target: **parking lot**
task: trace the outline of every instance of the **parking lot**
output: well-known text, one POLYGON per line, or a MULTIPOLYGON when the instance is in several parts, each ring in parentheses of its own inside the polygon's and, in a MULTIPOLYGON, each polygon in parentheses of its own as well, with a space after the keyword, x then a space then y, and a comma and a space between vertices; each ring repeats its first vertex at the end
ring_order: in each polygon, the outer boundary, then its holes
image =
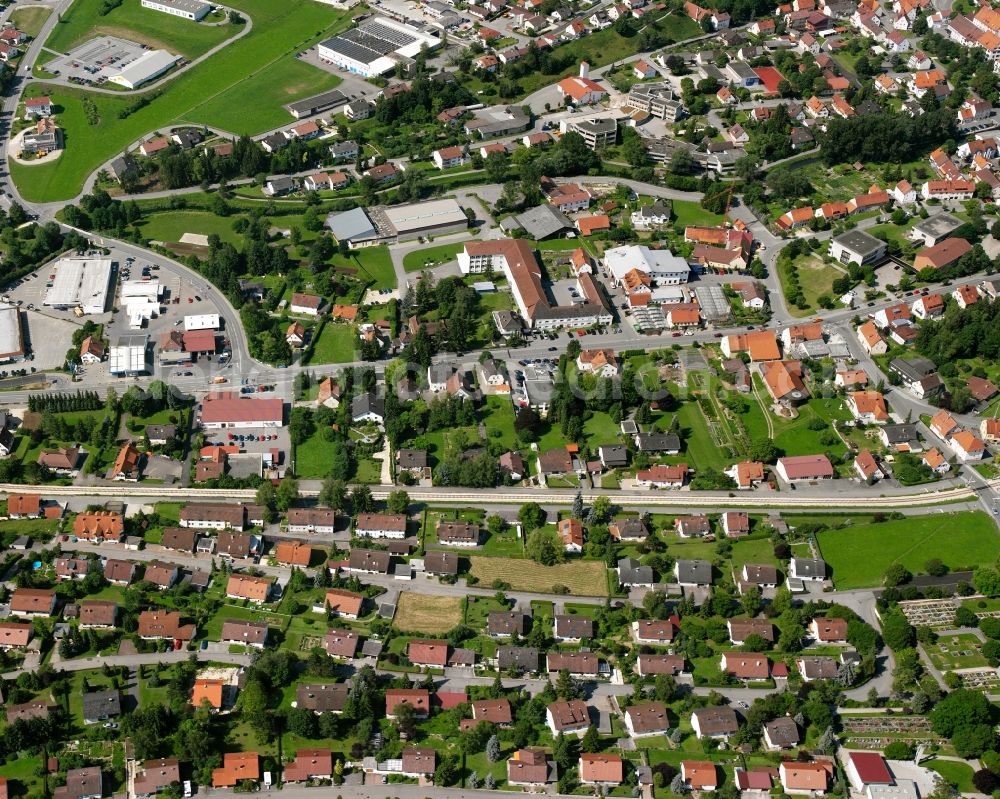
POLYGON ((73 332, 88 318, 100 324, 112 318, 110 313, 89 317, 78 318, 69 310, 62 311, 42 306, 54 268, 49 263, 17 282, 4 287, 3 296, 11 302, 20 304, 22 322, 24 326, 25 342, 28 346, 29 359, 20 365, 13 365, 13 368, 28 368, 33 366, 38 370, 59 368, 64 365, 66 353, 71 345, 73 332))
POLYGON ((143 45, 113 36, 103 36, 91 40, 75 48, 64 56, 54 59, 46 66, 47 70, 76 82, 104 83, 112 74, 120 72, 121 68, 137 60, 149 48, 143 45))
MULTIPOLYGON (((192 367, 173 365, 160 365, 159 360, 160 341, 168 333, 175 330, 184 333, 184 316, 220 313, 220 309, 200 293, 201 288, 190 284, 167 266, 141 259, 135 261, 127 258, 121 260, 120 267, 116 275, 117 287, 127 281, 160 281, 162 293, 159 315, 145 322, 140 332, 131 328, 126 313, 116 312, 105 330, 105 339, 112 344, 120 337, 141 332, 147 334, 153 347, 152 359, 153 375, 167 381, 171 378, 184 376, 184 372, 192 371, 192 367)), ((204 355, 196 365, 198 372, 204 372, 207 367, 214 371, 218 366, 218 355, 204 355)), ((226 332, 222 329, 219 336, 220 344, 226 332)))

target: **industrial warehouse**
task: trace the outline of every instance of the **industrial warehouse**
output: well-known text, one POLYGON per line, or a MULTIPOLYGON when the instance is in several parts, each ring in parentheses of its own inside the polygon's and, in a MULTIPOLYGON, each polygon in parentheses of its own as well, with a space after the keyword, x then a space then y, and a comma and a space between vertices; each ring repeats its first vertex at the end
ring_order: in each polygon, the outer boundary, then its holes
POLYGON ((465 231, 468 227, 468 219, 464 210, 455 199, 443 199, 433 201, 389 207, 379 206, 365 209, 357 208, 345 212, 329 214, 327 225, 337 240, 346 242, 353 248, 410 240, 423 236, 436 236, 465 231))
POLYGON ((409 65, 424 47, 433 50, 442 44, 437 37, 426 34, 409 25, 382 18, 367 21, 357 27, 319 43, 317 50, 320 59, 347 71, 366 77, 375 77, 394 70, 398 64, 409 65))
POLYGON ((71 257, 60 259, 54 266, 54 278, 46 294, 43 304, 50 307, 61 309, 79 307, 84 315, 103 313, 106 309, 111 279, 112 263, 111 259, 99 259, 83 257, 71 257))
POLYGON ((20 360, 25 356, 24 338, 20 312, 16 306, 8 304, 0 304, 0 363, 6 363, 20 360))

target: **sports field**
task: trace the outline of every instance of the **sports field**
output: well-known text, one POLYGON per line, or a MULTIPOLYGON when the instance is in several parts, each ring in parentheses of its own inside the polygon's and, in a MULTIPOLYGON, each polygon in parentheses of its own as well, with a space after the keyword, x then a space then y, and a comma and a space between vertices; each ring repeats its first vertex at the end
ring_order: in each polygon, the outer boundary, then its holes
POLYGON ((583 596, 606 596, 608 592, 607 569, 603 562, 578 560, 547 567, 526 559, 518 559, 483 557, 471 557, 471 573, 478 578, 480 586, 489 587, 496 579, 505 582, 514 590, 543 592, 550 592, 555 585, 566 586, 571 594, 583 596))
POLYGON ((462 611, 461 598, 403 592, 399 598, 397 609, 393 622, 398 629, 404 632, 419 632, 432 634, 445 633, 462 622, 462 611))
POLYGON ((984 513, 977 512, 934 513, 876 524, 859 524, 843 529, 822 532, 817 536, 822 556, 830 567, 835 585, 838 589, 852 589, 879 585, 887 568, 898 561, 914 574, 924 573, 927 560, 938 559, 953 570, 972 568, 984 563, 993 564, 1000 555, 1000 535, 992 519, 984 513))
POLYGON ((134 102, 136 95, 106 95, 34 82, 30 95, 49 94, 58 108, 56 118, 64 130, 69 157, 35 167, 12 164, 12 176, 24 197, 32 202, 51 202, 75 198, 88 175, 133 142, 159 130, 183 123, 205 124, 236 134, 255 134, 293 121, 282 105, 333 87, 340 81, 334 76, 296 60, 293 54, 349 26, 354 15, 365 12, 363 5, 344 12, 331 12, 330 7, 308 0, 289 0, 280 4, 264 0, 236 0, 233 6, 253 19, 253 31, 164 86, 149 104, 119 120, 118 113, 134 102), (94 113, 86 114, 85 102, 92 103, 94 113))

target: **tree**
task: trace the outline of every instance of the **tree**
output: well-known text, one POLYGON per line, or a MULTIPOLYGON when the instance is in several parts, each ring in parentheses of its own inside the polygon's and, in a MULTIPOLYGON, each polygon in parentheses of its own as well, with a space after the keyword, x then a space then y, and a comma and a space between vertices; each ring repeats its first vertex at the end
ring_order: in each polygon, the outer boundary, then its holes
POLYGON ((990 723, 991 718, 991 706, 985 695, 977 691, 966 689, 957 689, 941 699, 930 712, 930 718, 933 730, 940 735, 951 739, 959 729, 990 723))
POLYGON ((910 582, 913 575, 900 563, 893 563, 886 570, 883 580, 883 584, 887 587, 895 587, 910 582))
POLYGON ((518 513, 518 518, 525 532, 528 533, 541 527, 545 524, 547 513, 541 506, 533 502, 523 504, 518 513))
POLYGON ((882 631, 885 642, 892 649, 897 651, 912 647, 915 643, 916 638, 914 628, 909 623, 902 611, 897 608, 883 615, 882 624, 882 631))
POLYGON ((582 519, 584 514, 584 508, 582 494, 578 491, 573 500, 571 511, 571 516, 575 519, 582 519))
POLYGON ((499 739, 497 735, 492 734, 486 744, 485 753, 489 762, 494 763, 499 761, 501 757, 501 748, 499 739))
POLYGON ((318 496, 318 500, 321 505, 337 510, 342 510, 346 507, 347 491, 347 487, 343 480, 331 477, 324 480, 318 496))
POLYGON ((975 570, 973 576, 973 584, 977 592, 989 597, 1000 596, 1000 573, 997 569, 990 567, 982 567, 975 570))
POLYGON ((369 487, 365 485, 360 485, 351 490, 350 497, 350 502, 353 513, 355 514, 372 512, 374 508, 374 500, 369 487))
POLYGON ((528 557, 540 564, 546 566, 551 566, 563 561, 565 557, 564 545, 560 536, 554 529, 535 529, 528 535, 526 550, 528 557))
POLYGON ((573 741, 567 738, 561 731, 553 743, 553 758, 557 764, 561 773, 567 771, 575 765, 576 761, 576 748, 573 741))
POLYGON ((276 491, 274 485, 270 481, 266 481, 258 487, 255 498, 256 503, 264 508, 264 520, 269 523, 275 518, 276 498, 276 491))
POLYGON ((764 463, 768 463, 776 460, 778 456, 778 451, 773 442, 768 439, 757 439, 752 441, 747 449, 747 457, 752 460, 764 463))
POLYGON ((601 745, 600 735, 595 725, 591 724, 588 728, 581 742, 581 751, 587 753, 596 753, 600 751, 601 745))
POLYGON ((299 492, 298 481, 292 478, 287 477, 282 479, 277 488, 275 494, 275 507, 279 510, 283 512, 287 511, 299 498, 299 492))
POLYGON ((562 669, 558 672, 555 687, 556 694, 560 699, 568 700, 576 698, 578 692, 578 688, 567 669, 562 669))
POLYGON ((396 706, 393 712, 395 717, 395 721, 401 735, 407 738, 411 738, 416 730, 416 718, 415 709, 407 702, 402 702, 396 706))
POLYGON ((975 772, 972 779, 974 785, 981 794, 991 795, 1000 785, 1000 778, 988 769, 984 768, 975 772))
POLYGON ((390 513, 407 515, 410 503, 410 498, 408 494, 405 490, 398 490, 390 493, 387 498, 387 509, 390 513))
POLYGON ((671 781, 670 788, 671 793, 677 796, 683 796, 687 795, 689 791, 688 786, 682 774, 678 772, 671 781))
POLYGON ((832 727, 827 726, 817 743, 816 748, 824 754, 831 754, 836 750, 837 740, 832 727))

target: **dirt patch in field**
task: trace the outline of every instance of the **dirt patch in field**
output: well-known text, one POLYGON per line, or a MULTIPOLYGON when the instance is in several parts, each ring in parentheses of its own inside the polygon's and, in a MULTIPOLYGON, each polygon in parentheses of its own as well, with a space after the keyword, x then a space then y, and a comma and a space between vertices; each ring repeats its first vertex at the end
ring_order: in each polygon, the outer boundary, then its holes
POLYGON ((507 583, 513 590, 532 591, 550 594, 555 586, 563 586, 568 589, 570 594, 581 596, 604 596, 608 594, 607 568, 601 561, 573 561, 549 567, 524 559, 472 557, 470 571, 479 581, 479 586, 488 588, 497 580, 507 583))
POLYGON ((394 625, 403 632, 416 632, 434 634, 447 632, 462 622, 462 606, 460 597, 438 596, 405 592, 400 595, 394 620, 394 625))

